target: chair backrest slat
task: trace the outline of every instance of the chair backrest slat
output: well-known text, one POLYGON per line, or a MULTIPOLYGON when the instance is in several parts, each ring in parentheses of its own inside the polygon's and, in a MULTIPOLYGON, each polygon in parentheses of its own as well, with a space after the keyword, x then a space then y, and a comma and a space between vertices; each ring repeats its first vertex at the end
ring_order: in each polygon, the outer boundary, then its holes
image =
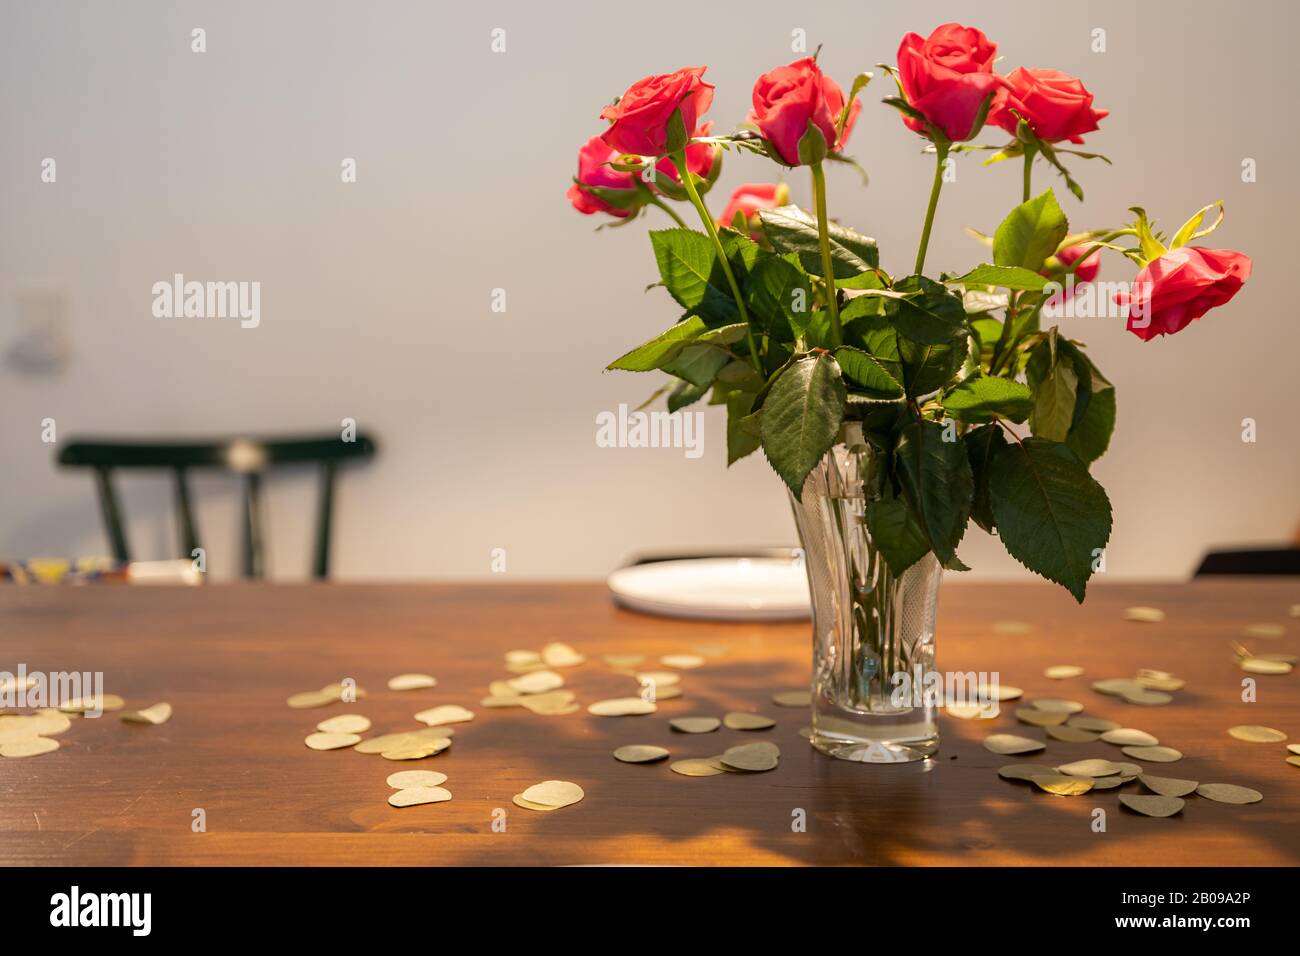
POLYGON ((97 490, 106 531, 115 560, 121 562, 130 561, 129 551, 125 536, 120 506, 112 482, 110 470, 107 466, 96 466, 95 471, 97 490))
POLYGON ((182 441, 72 441, 64 446, 57 460, 63 466, 93 468, 105 530, 115 561, 130 561, 121 507, 112 482, 112 473, 118 469, 169 469, 173 471, 175 507, 181 547, 189 559, 201 545, 188 479, 189 471, 196 468, 218 468, 241 473, 245 479, 241 504, 242 545, 241 566, 245 577, 261 578, 266 571, 266 525, 262 506, 261 475, 272 466, 315 462, 320 464, 320 486, 312 558, 312 574, 319 579, 328 577, 335 482, 339 461, 371 458, 377 450, 373 439, 359 433, 347 442, 337 435, 292 437, 283 439, 234 439, 204 442, 182 441))

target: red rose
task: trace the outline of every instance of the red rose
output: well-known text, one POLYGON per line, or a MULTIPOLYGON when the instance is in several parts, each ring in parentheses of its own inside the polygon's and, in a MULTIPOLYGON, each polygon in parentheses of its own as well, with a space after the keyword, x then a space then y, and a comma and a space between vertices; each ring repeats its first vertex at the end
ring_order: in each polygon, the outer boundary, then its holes
POLYGON ((845 103, 845 96, 840 86, 822 73, 814 59, 808 56, 758 77, 752 92, 753 109, 749 119, 788 166, 800 165, 798 146, 810 123, 822 133, 829 151, 838 151, 846 142, 862 105, 855 99, 842 134, 837 134, 836 125, 845 103))
POLYGON ((612 124, 601 137, 609 146, 621 153, 652 156, 665 154, 668 134, 667 125, 674 111, 680 109, 685 130, 695 130, 700 116, 711 106, 714 86, 701 79, 707 67, 682 69, 670 74, 647 77, 632 85, 615 104, 606 107, 600 115, 612 124))
POLYGON ((1026 69, 1022 67, 1015 70, 1007 78, 1010 88, 998 98, 990 112, 989 120, 1014 136, 1017 131, 1017 119, 1012 110, 1022 116, 1040 139, 1053 143, 1067 139, 1076 144, 1083 144, 1082 134, 1097 130, 1099 121, 1108 115, 1108 111, 1092 109, 1093 96, 1078 79, 1053 69, 1026 69))
POLYGON ((750 226, 749 231, 752 237, 756 231, 752 227, 752 221, 760 210, 776 208, 788 202, 789 190, 785 184, 741 184, 733 193, 719 221, 720 226, 734 229, 734 221, 737 213, 741 214, 750 226))
POLYGON ((1055 270, 1044 270, 1042 274, 1062 284, 1061 291, 1054 293, 1046 302, 1044 308, 1053 310, 1062 307, 1075 293, 1079 286, 1092 282, 1100 271, 1100 253, 1095 247, 1085 243, 1072 245, 1060 250, 1055 256, 1063 268, 1055 270), (1073 282, 1066 281, 1062 276, 1062 272, 1085 253, 1089 253, 1087 260, 1073 272, 1073 282))
POLYGON ((1208 311, 1229 301, 1251 275, 1252 261, 1247 255, 1231 250, 1214 250, 1182 245, 1151 261, 1135 277, 1132 293, 1117 293, 1115 301, 1121 306, 1128 306, 1128 329, 1144 340, 1179 331, 1208 311))
MULTIPOLYGON (((937 27, 927 39, 911 32, 903 38, 898 51, 898 76, 905 98, 910 105, 921 113, 951 141, 958 142, 971 138, 975 132, 975 122, 986 98, 1005 84, 1005 78, 992 73, 997 46, 977 29, 950 23, 937 27)), ((929 136, 926 125, 912 117, 904 116, 903 121, 911 130, 929 136)))
POLYGON ((605 164, 621 156, 616 150, 612 150, 599 136, 593 136, 579 151, 577 182, 567 190, 566 196, 577 210, 588 215, 602 211, 618 218, 625 218, 635 212, 636 182, 635 174, 618 171, 605 164), (605 198, 596 193, 582 188, 579 183, 607 193, 605 198), (627 206, 611 205, 607 198, 618 202, 627 201, 627 206))
MULTIPOLYGON (((696 143, 687 147, 685 151, 686 164, 689 171, 694 175, 701 178, 707 178, 712 169, 715 156, 715 145, 706 143, 696 143)), ((665 175, 675 182, 680 182, 678 171, 671 158, 665 157, 656 164, 657 171, 665 175)), ((708 137, 714 124, 710 121, 702 124, 692 133, 692 138, 708 137)))
POLYGON ((1075 270, 1074 275, 1076 283, 1085 283, 1090 282, 1099 274, 1100 262, 1100 253, 1095 250, 1095 246, 1085 243, 1069 246, 1059 251, 1056 257, 1066 268, 1087 252, 1091 252, 1087 260, 1075 270))

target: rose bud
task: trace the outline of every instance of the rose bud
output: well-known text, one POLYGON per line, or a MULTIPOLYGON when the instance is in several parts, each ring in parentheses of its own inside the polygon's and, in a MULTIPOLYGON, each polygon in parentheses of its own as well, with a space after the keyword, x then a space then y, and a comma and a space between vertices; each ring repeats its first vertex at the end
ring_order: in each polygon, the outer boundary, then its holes
POLYGON ((1056 253, 1054 267, 1050 265, 1042 271, 1043 275, 1062 284, 1061 291, 1054 293, 1045 304, 1044 309, 1058 309, 1073 296, 1078 286, 1092 282, 1100 271, 1100 251, 1094 246, 1084 243, 1066 246, 1056 253), (1089 257, 1072 273, 1072 278, 1064 278, 1065 270, 1087 252, 1089 257))
POLYGON ((618 218, 625 218, 636 212, 641 202, 635 173, 615 170, 610 164, 620 162, 621 154, 611 148, 598 136, 594 136, 579 150, 578 175, 566 195, 576 209, 587 215, 602 212, 618 218))
MULTIPOLYGON (((705 180, 711 180, 710 174, 722 148, 710 143, 694 143, 686 147, 685 154, 687 168, 695 176, 705 180)), ((659 176, 666 176, 674 183, 680 183, 680 177, 676 166, 670 157, 665 157, 656 163, 656 169, 659 176)), ((713 125, 710 121, 702 124, 693 132, 692 138, 708 137, 713 125)))
POLYGON ((618 100, 601 112, 601 118, 611 120, 611 125, 601 137, 611 148, 619 152, 658 157, 667 154, 674 145, 669 142, 669 126, 674 113, 679 110, 683 127, 687 131, 696 129, 699 117, 706 112, 712 102, 714 86, 701 79, 707 67, 682 68, 671 74, 646 77, 631 86, 618 100))
POLYGON ((820 132, 825 144, 821 154, 842 149, 861 110, 861 103, 855 99, 842 132, 837 132, 836 125, 845 106, 845 97, 840 85, 822 73, 814 58, 808 57, 777 68, 759 77, 752 92, 753 109, 749 117, 780 160, 790 167, 806 164, 798 147, 811 126, 820 132))
POLYGON ((757 214, 760 210, 777 208, 787 204, 789 200, 789 189, 785 183, 778 184, 741 184, 733 193, 719 221, 720 226, 747 233, 757 241, 761 234, 757 224, 757 214), (743 217, 744 227, 739 226, 736 220, 737 215, 743 217))
MULTIPOLYGON (((950 141, 959 142, 973 138, 979 131, 979 120, 986 100, 1005 85, 1005 78, 992 73, 997 48, 979 29, 949 23, 936 28, 927 39, 911 32, 903 38, 898 51, 898 78, 905 99, 950 141)), ((930 135, 928 127, 916 118, 904 114, 903 121, 912 130, 926 136, 930 135)))
POLYGON ((1253 263, 1247 255, 1231 250, 1215 250, 1181 245, 1150 261, 1135 277, 1132 293, 1116 293, 1116 304, 1128 307, 1127 328, 1146 342, 1157 336, 1176 333, 1211 309, 1226 303, 1238 292, 1250 275, 1253 263))
POLYGON ((1009 88, 994 104, 989 116, 990 121, 1014 136, 1017 132, 1018 117, 1023 117, 1038 138, 1053 143, 1068 139, 1072 143, 1083 144, 1082 134, 1097 130, 1099 121, 1109 115, 1107 111, 1092 108, 1093 97, 1080 80, 1059 71, 1050 69, 1026 69, 1022 67, 1015 70, 1007 78, 1009 88))

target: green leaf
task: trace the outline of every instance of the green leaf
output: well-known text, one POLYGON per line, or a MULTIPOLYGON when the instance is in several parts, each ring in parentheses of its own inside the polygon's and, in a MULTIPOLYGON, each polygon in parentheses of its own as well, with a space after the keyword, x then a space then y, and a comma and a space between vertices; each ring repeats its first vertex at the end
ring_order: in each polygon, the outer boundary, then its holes
POLYGON ((951 344, 941 345, 921 345, 901 336, 897 340, 898 351, 902 364, 902 377, 908 395, 914 398, 929 394, 948 385, 961 367, 969 349, 969 339, 964 336, 951 344))
POLYGON ((663 370, 700 388, 706 388, 711 385, 720 369, 732 360, 731 353, 715 345, 692 343, 685 346, 679 355, 672 361, 663 366, 663 370))
POLYGON ((942 403, 945 410, 949 415, 962 421, 973 423, 989 422, 998 417, 1019 423, 1024 421, 1034 409, 1034 394, 1026 385, 1007 378, 980 375, 967 378, 943 397, 942 403))
POLYGON ((885 303, 885 313, 893 317, 893 323, 898 332, 915 343, 927 345, 950 344, 966 335, 966 313, 961 297, 951 292, 942 285, 922 276, 912 276, 894 282, 893 292, 909 293, 906 297, 894 298, 885 303))
MULTIPOLYGON (((759 214, 764 234, 779 253, 796 253, 805 272, 818 277, 823 275, 817 220, 794 204, 771 210, 761 210, 759 214)), ((878 267, 879 257, 875 240, 833 222, 828 224, 833 273, 840 285, 878 267)))
POLYGON ((903 397, 904 392, 901 384, 895 379, 881 362, 867 352, 848 346, 843 346, 834 350, 835 357, 840 366, 844 376, 871 398, 891 400, 903 397))
POLYGON ((905 570, 930 553, 930 542, 906 503, 898 497, 871 501, 866 505, 865 514, 866 524, 874 545, 879 549, 894 576, 900 576, 905 570))
POLYGON ((993 248, 995 265, 1019 267, 1034 273, 1042 271, 1046 259, 1054 254, 1068 230, 1068 222, 1056 200, 1050 189, 1039 196, 1018 206, 1004 219, 995 232, 993 248))
POLYGON ((869 317, 860 318, 853 326, 853 335, 894 374, 889 362, 896 360, 902 365, 895 378, 903 383, 908 395, 915 397, 927 394, 949 385, 965 360, 969 347, 969 337, 962 300, 939 284, 923 277, 913 276, 894 283, 895 291, 911 292, 916 294, 902 299, 889 298, 881 299, 885 316, 883 321, 869 317))
POLYGON ((818 353, 797 360, 779 376, 771 387, 763 404, 762 431, 763 450, 771 464, 796 497, 800 498, 807 475, 833 445, 840 429, 846 396, 838 365, 828 353, 818 353))
POLYGON ((1071 343, 1064 344, 1073 359, 1080 382, 1080 399, 1065 443, 1086 463, 1090 463, 1103 455, 1107 449, 1116 422, 1116 394, 1113 386, 1081 351, 1071 343))
POLYGON ((946 565, 955 558, 955 550, 964 533, 971 506, 973 483, 970 465, 965 448, 955 434, 938 421, 914 420, 902 427, 896 451, 898 475, 903 492, 941 563, 946 565), (952 441, 945 441, 945 435, 954 434, 952 441))
POLYGON ((699 337, 706 329, 705 323, 699 317, 691 317, 677 324, 654 338, 632 350, 610 364, 606 368, 640 372, 650 371, 661 368, 676 358, 686 344, 699 337))
POLYGON ((995 456, 1007 444, 1000 425, 989 425, 973 429, 964 436, 963 441, 971 467, 973 480, 973 490, 971 516, 978 526, 990 533, 994 532, 996 525, 989 497, 989 468, 995 456))
POLYGON ((672 390, 667 399, 667 408, 670 413, 675 412, 692 404, 704 396, 708 390, 708 386, 697 386, 685 381, 679 381, 672 390))
POLYGON ((733 324, 738 320, 739 313, 716 252, 710 239, 702 233, 679 228, 651 232, 650 237, 663 284, 676 301, 692 315, 700 317, 710 326, 733 324))
POLYGON ((764 384, 764 380, 747 360, 736 359, 724 367, 717 375, 716 381, 735 390, 757 393, 764 384))
POLYGON ((728 466, 745 457, 759 448, 762 439, 744 424, 751 411, 755 395, 748 392, 734 392, 727 398, 727 430, 728 466))
POLYGON ((757 328, 769 333, 779 341, 792 342, 805 333, 811 317, 813 298, 809 277, 797 266, 781 256, 769 256, 759 260, 752 271, 748 285, 749 309, 757 328))
POLYGON ((1053 328, 1044 340, 1031 350, 1025 372, 1034 395, 1034 407, 1030 419, 1030 426, 1035 436, 1059 442, 1064 441, 1073 423, 1080 382, 1073 361, 1059 349, 1057 331, 1053 328))
POLYGON ((1047 278, 1036 272, 1017 266, 983 264, 962 276, 946 280, 950 284, 960 284, 966 286, 991 286, 1016 290, 1042 291, 1047 282, 1047 278))
POLYGON ((989 496, 999 535, 1010 554, 1032 571, 1066 587, 1080 603, 1084 600, 1086 585, 1109 538, 1112 522, 1110 503, 1103 488, 1088 474, 1085 464, 1066 445, 1040 438, 1030 438, 1018 444, 1009 444, 994 455, 989 471, 989 496))

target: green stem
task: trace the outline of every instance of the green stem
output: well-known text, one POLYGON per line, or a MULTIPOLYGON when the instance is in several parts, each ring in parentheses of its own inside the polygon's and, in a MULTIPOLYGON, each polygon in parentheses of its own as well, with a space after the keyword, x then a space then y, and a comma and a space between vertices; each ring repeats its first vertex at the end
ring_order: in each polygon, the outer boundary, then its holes
POLYGON ((1022 195, 1022 202, 1028 202, 1031 197, 1031 189, 1032 165, 1037 151, 1035 147, 1026 145, 1024 149, 1024 159, 1022 195))
POLYGON ((648 203, 660 209, 673 219, 680 228, 688 228, 684 220, 669 206, 653 195, 649 198, 648 203))
POLYGON ((934 218, 943 181, 944 168, 949 149, 949 144, 945 142, 936 142, 936 168, 914 270, 914 274, 922 275, 934 218))
POLYGON ((765 377, 745 304, 719 236, 715 222, 700 197, 686 163, 685 149, 670 155, 672 160, 679 173, 680 178, 690 200, 700 217, 714 245, 725 277, 731 290, 741 321, 746 324, 746 339, 752 363, 760 377, 765 377))
POLYGON ((811 164, 819 238, 824 280, 826 287, 826 304, 830 325, 831 344, 836 347, 842 345, 843 337, 838 305, 830 243, 825 178, 821 162, 811 164))

